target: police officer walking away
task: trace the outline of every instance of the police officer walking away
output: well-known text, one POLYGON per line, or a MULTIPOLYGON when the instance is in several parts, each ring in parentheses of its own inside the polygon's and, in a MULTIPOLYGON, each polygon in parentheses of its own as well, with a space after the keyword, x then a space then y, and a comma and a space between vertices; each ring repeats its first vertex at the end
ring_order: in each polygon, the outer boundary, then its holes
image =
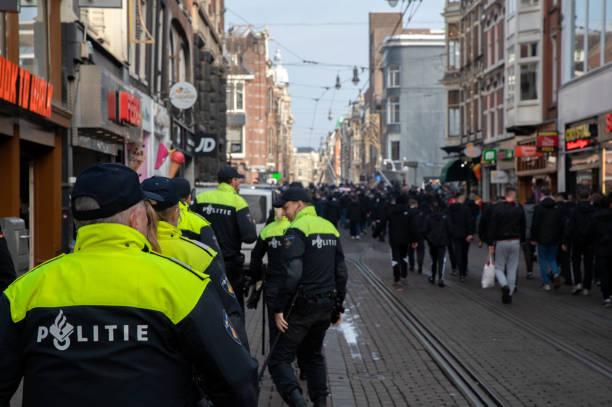
POLYGON ((194 207, 195 211, 210 221, 218 240, 225 263, 227 275, 239 301, 240 305, 244 310, 244 271, 243 267, 244 257, 240 251, 242 243, 253 243, 257 238, 256 228, 252 221, 246 201, 238 193, 241 180, 246 178, 233 167, 223 167, 218 174, 219 187, 215 190, 201 192, 197 197, 194 207))
POLYGON ((276 387, 283 399, 291 406, 307 406, 291 365, 301 343, 302 368, 306 375, 309 395, 315 406, 326 406, 328 393, 325 362, 322 352, 323 341, 330 322, 337 326, 342 320, 343 306, 348 276, 338 231, 330 222, 317 216, 314 208, 310 204, 310 197, 308 191, 302 188, 293 187, 288 189, 274 206, 282 206, 287 217, 291 222, 283 240, 283 258, 282 267, 285 274, 285 285, 272 304, 277 327, 282 334, 271 354, 269 368, 276 387))
MULTIPOLYGON (((215 291, 209 288, 210 279, 152 251, 144 235, 147 223, 143 192, 136 172, 122 164, 104 163, 87 168, 77 179, 72 192, 72 211, 78 231, 74 253, 57 257, 35 268, 8 287, 0 298, 0 405, 7 406, 23 377, 23 402, 25 406, 89 406, 96 407, 119 406, 189 406, 194 404, 192 381, 193 368, 207 378, 216 377, 229 396, 222 405, 257 406, 257 364, 241 345, 215 291)), ((161 200, 159 196, 151 195, 152 199, 161 200)))

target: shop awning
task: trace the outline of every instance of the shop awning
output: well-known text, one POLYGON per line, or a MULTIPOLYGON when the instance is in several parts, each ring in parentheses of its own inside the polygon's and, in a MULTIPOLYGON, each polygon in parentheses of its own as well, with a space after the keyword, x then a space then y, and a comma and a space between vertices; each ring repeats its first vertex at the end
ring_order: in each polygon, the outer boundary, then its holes
POLYGON ((448 162, 443 168, 441 172, 440 179, 441 183, 456 181, 465 181, 469 180, 476 179, 474 173, 470 164, 466 163, 461 159, 456 159, 448 162))

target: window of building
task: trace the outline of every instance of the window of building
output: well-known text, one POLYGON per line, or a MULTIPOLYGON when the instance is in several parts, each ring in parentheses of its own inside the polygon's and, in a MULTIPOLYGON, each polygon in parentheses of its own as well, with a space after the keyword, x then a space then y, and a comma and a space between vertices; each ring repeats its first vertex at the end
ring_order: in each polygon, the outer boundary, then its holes
POLYGON ((515 94, 515 84, 516 80, 515 73, 515 67, 512 65, 507 68, 506 75, 506 98, 508 104, 514 104, 515 94))
POLYGON ((399 96, 392 96, 388 98, 388 104, 387 108, 388 112, 388 117, 387 124, 399 124, 400 120, 400 111, 399 96))
POLYGON ((31 0, 21 2, 21 8, 19 14, 19 62, 20 66, 32 73, 42 78, 48 79, 48 53, 47 0, 31 0))
POLYGON ((400 85, 400 67, 397 65, 390 65, 389 70, 388 85, 389 83, 388 87, 392 88, 399 87, 400 85))
POLYGON ((226 99, 227 107, 228 111, 244 111, 244 83, 240 81, 232 81, 227 83, 226 90, 226 99))
POLYGON ((574 36, 573 45, 573 78, 584 74, 585 70, 584 66, 585 56, 585 50, 584 45, 585 41, 586 19, 586 10, 587 0, 576 0, 574 3, 574 15, 573 38, 574 36))
POLYGON ((520 46, 520 58, 526 58, 537 57, 538 55, 538 43, 536 42, 528 42, 526 43, 521 43, 520 46))
POLYGON ((461 66, 459 66, 460 62, 460 45, 459 41, 455 40, 451 40, 453 41, 449 41, 449 53, 448 57, 449 59, 449 63, 448 68, 451 69, 457 69, 461 66))
POLYGON ((529 63, 525 64, 520 64, 520 85, 521 89, 520 94, 520 99, 521 101, 537 99, 537 63, 529 63))
POLYGON ((538 0, 520 0, 520 3, 521 7, 533 7, 538 5, 538 0))
POLYGON ((553 34, 551 36, 551 42, 552 64, 552 84, 551 88, 552 94, 552 98, 551 99, 554 104, 557 100, 557 85, 558 79, 557 75, 558 65, 557 36, 553 34))
POLYGON ((5 48, 6 40, 6 25, 5 20, 6 20, 4 12, 0 12, 0 56, 6 56, 5 48))
POLYGON ((587 70, 597 69, 601 64, 602 57, 601 36, 604 26, 603 0, 589 0, 588 5, 588 26, 587 49, 586 58, 587 56, 587 70))
POLYGON ((461 132, 460 125, 460 94, 458 90, 452 90, 448 92, 448 137, 455 137, 460 136, 461 132))
POLYGON ((165 20, 165 8, 158 1, 159 8, 157 13, 155 29, 155 47, 156 59, 154 75, 155 90, 158 95, 162 92, 162 87, 164 52, 164 47, 165 41, 163 41, 164 26, 165 20))
POLYGON ((516 9, 516 0, 507 0, 507 10, 508 16, 509 16, 515 13, 516 9))
POLYGON ((391 160, 396 161, 398 161, 400 158, 400 142, 398 141, 391 141, 391 160))
POLYGON ((244 154, 244 126, 231 126, 227 128, 226 140, 227 138, 228 152, 231 154, 244 154))
POLYGON ((606 0, 605 4, 605 30, 604 43, 602 47, 605 51, 604 56, 604 64, 612 63, 612 0, 606 0))
POLYGON ((489 30, 487 34, 488 38, 488 48, 487 63, 488 67, 494 66, 495 62, 495 30, 494 28, 490 30, 489 30))

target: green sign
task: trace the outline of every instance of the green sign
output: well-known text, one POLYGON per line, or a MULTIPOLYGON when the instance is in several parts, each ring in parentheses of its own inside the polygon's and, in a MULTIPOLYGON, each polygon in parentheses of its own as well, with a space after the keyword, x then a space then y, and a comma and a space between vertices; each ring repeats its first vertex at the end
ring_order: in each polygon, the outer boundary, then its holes
POLYGON ((277 179, 275 180, 280 180, 282 178, 282 174, 277 172, 276 172, 272 174, 272 178, 277 179))
POLYGON ((505 161, 514 159, 514 150, 510 149, 508 150, 500 150, 499 153, 499 159, 505 161))
POLYGON ((492 162, 496 161, 497 157, 497 151, 494 149, 487 149, 483 151, 482 157, 482 161, 485 162, 492 162))

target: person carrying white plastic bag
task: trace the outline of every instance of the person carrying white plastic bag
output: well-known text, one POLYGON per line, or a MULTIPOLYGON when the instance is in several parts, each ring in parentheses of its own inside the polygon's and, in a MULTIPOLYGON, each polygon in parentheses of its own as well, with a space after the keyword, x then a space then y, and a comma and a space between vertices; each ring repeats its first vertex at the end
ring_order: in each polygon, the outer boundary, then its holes
POLYGON ((494 287, 495 283, 495 266, 492 254, 489 254, 488 259, 483 268, 483 271, 481 279, 481 284, 483 289, 494 287))

